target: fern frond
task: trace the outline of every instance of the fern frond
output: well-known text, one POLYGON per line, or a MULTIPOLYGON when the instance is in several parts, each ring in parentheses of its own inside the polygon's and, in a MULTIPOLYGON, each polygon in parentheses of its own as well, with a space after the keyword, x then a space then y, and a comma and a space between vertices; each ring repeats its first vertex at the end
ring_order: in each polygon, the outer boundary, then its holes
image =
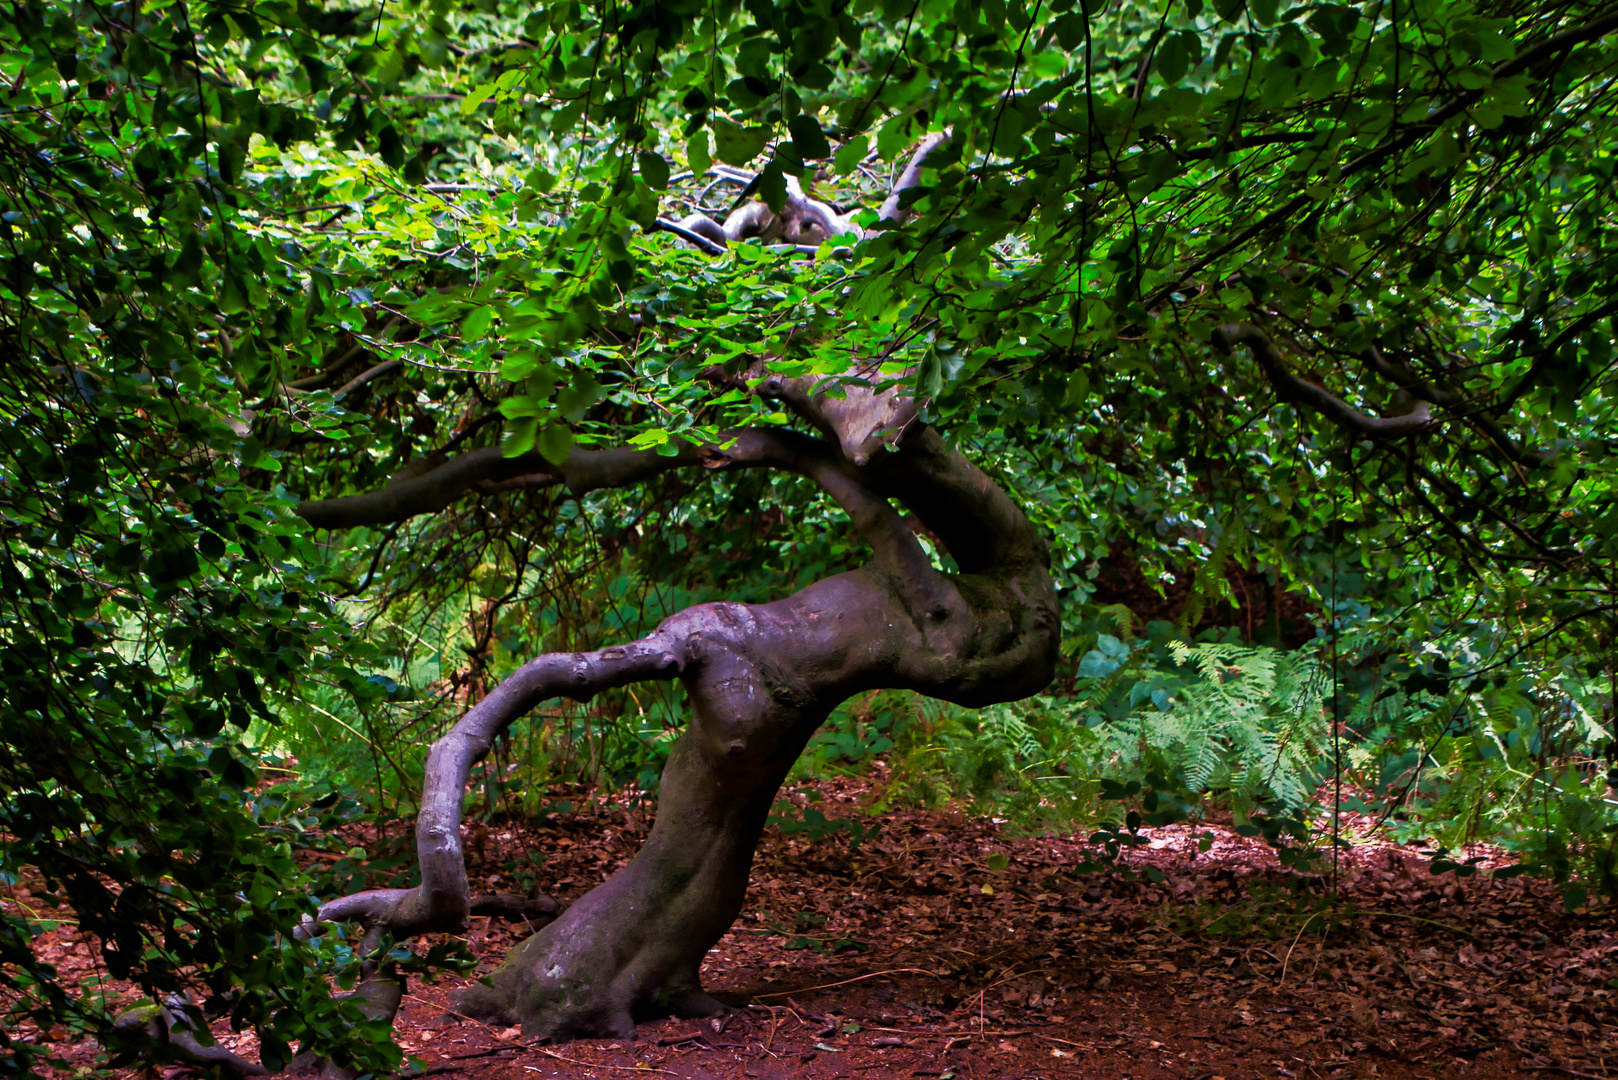
POLYGON ((1195 667, 1199 677, 1179 693, 1167 713, 1137 712, 1133 717, 1143 743, 1154 746, 1172 763, 1187 790, 1204 791, 1218 776, 1229 775, 1232 795, 1250 803, 1265 793, 1291 807, 1309 800, 1310 767, 1324 747, 1329 729, 1323 698, 1329 687, 1329 675, 1316 659, 1263 647, 1219 643, 1191 644, 1180 642, 1170 647, 1177 664, 1195 667))

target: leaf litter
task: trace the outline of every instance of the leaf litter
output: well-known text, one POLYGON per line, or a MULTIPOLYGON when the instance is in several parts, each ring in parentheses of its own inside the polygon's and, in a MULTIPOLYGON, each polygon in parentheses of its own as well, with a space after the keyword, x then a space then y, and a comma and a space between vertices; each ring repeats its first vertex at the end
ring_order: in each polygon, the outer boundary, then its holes
MULTIPOLYGON (((707 956, 705 986, 735 1010, 721 1017, 643 1023, 635 1041, 583 1040, 552 1048, 444 1011, 448 994, 471 980, 450 975, 411 988, 395 1028, 414 1075, 463 1075, 472 1080, 571 1079, 639 1074, 739 1080, 797 1077, 1068 1078, 1211 1080, 1249 1078, 1618 1077, 1618 921, 1611 906, 1565 910, 1560 891, 1546 881, 1430 874, 1431 854, 1417 847, 1365 842, 1341 853, 1334 899, 1329 875, 1281 868, 1272 849, 1223 825, 1201 823, 1140 830, 1147 843, 1126 850, 1115 872, 1075 874, 1087 853, 1084 834, 1028 836, 955 809, 895 809, 866 818, 873 780, 841 777, 812 782, 823 808, 864 821, 864 837, 766 830, 743 915, 707 956)), ((507 890, 525 870, 556 900, 573 901, 632 858, 651 823, 647 807, 575 797, 583 808, 533 821, 507 818, 475 827, 467 849, 473 889, 507 890)), ((35 942, 69 981, 98 974, 97 943, 64 920, 35 942)), ((526 925, 478 916, 466 938, 483 975, 530 931, 526 925)), ((23 1025, 12 1036, 49 1043, 69 1069, 94 1069, 96 1047, 23 1025)), ((21 882, 0 893, 0 901, 49 916, 21 882)), ((253 1036, 219 1028, 221 1043, 252 1055, 253 1036)))

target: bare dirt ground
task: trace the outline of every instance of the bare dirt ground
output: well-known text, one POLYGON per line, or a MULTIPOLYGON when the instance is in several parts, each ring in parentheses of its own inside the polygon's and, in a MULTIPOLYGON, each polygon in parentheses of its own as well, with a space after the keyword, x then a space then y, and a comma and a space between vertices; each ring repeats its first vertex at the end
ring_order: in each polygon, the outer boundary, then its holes
MULTIPOLYGON (((1543 881, 1430 874, 1425 851, 1364 842, 1342 856, 1334 899, 1329 875, 1302 876, 1280 869, 1270 848, 1215 824, 1142 830, 1151 842, 1124 854, 1129 873, 1075 875, 1084 836, 1026 837, 950 810, 895 810, 880 816, 881 833, 851 848, 846 832, 811 839, 770 830, 759 853, 745 915, 708 956, 706 986, 736 1010, 722 1019, 648 1022, 633 1042, 582 1041, 551 1047, 447 1013, 444 1002, 464 978, 413 986, 396 1028, 413 1073, 490 1080, 607 1078, 641 1074, 721 1080, 796 1078, 1062 1078, 1212 1080, 1245 1078, 1618 1077, 1618 918, 1611 907, 1566 912, 1560 894, 1543 881)), ((538 864, 541 887, 562 901, 576 898, 632 857, 650 822, 642 811, 588 804, 540 823, 493 824, 474 834, 468 849, 474 889, 509 890, 514 868, 538 864)), ((479 917, 468 939, 486 972, 529 928, 479 917)), ((854 819, 870 791, 862 780, 817 783, 826 817, 854 819)), ((92 947, 64 926, 41 944, 60 951, 65 974, 95 966, 92 947)), ((71 1066, 94 1069, 94 1047, 58 1046, 71 1066)), ((251 1053, 252 1036, 220 1030, 221 1042, 251 1053)))

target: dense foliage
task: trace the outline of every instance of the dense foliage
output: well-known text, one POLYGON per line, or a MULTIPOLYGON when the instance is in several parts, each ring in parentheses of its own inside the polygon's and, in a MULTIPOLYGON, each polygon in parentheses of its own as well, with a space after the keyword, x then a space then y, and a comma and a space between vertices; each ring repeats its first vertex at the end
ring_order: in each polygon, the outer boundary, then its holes
MULTIPOLYGON (((323 888, 296 867, 292 850, 344 792, 408 816, 424 738, 528 655, 635 634, 696 599, 774 597, 855 560, 835 513, 792 477, 670 476, 637 493, 566 497, 496 489, 390 529, 316 534, 296 516, 297 501, 368 489, 477 445, 561 458, 574 443, 657 445, 789 418, 713 377, 760 355, 813 372, 876 356, 929 402, 927 416, 1017 493, 1052 539, 1072 670, 1048 700, 974 716, 885 701, 850 704, 810 753, 822 765, 887 748, 960 747, 908 772, 914 791, 1020 800, 1034 821, 1133 781, 1153 812, 1184 812, 1212 786, 1246 813, 1307 814, 1316 781, 1336 771, 1382 813, 1451 844, 1493 836, 1578 889, 1617 891, 1618 814, 1594 753, 1613 744, 1615 473, 1611 470, 1618 251, 1611 240, 1617 14, 1599 4, 1423 0, 1282 8, 1270 0, 1134 4, 750 0, 746 5, 440 2, 355 8, 291 2, 17 5, 0 27, 0 341, 9 375, 1 392, 0 874, 37 873, 103 943, 108 973, 159 996, 190 985, 202 1010, 259 1028, 271 1057, 300 1040, 380 1066, 391 1048, 345 1035, 358 1016, 328 996, 326 974, 353 971, 341 941, 295 944, 289 931, 323 888), (743 194, 714 164, 757 173, 751 189, 779 208, 795 183, 875 224, 875 204, 922 135, 947 130, 904 228, 803 253, 749 242, 713 259, 658 226, 743 194), (1234 639, 1183 651, 1234 593, 1237 568, 1310 597, 1320 644, 1281 658, 1234 639), (1153 623, 1103 610, 1109 551, 1191 589, 1175 620, 1153 623), (295 751, 304 784, 260 785, 262 746, 295 751), (1254 697, 1232 698, 1225 678, 1268 680, 1254 697)), ((486 811, 554 768, 651 790, 680 706, 674 691, 639 691, 534 718, 487 772, 486 811)), ((6 914, 0 947, 19 977, 15 1013, 70 1020, 118 1047, 94 987, 64 987, 28 946, 38 924, 6 914)), ((37 1051, 0 1033, 5 1069, 27 1071, 37 1051)))

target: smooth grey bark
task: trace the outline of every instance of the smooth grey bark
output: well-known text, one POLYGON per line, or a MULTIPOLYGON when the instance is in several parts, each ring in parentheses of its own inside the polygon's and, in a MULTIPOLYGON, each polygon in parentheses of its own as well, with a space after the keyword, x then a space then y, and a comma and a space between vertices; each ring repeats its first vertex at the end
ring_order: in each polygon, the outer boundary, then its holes
MULTIPOLYGON (((1059 623, 1045 542, 1001 488, 915 419, 915 409, 892 387, 880 393, 857 385, 835 397, 808 383, 764 377, 758 389, 791 404, 836 441, 772 429, 739 431, 725 447, 684 445, 674 457, 579 450, 563 465, 527 475, 578 490, 683 466, 780 468, 809 476, 842 507, 874 552, 871 563, 768 604, 709 603, 680 612, 638 641, 594 652, 544 655, 525 665, 470 711, 429 753, 417 841, 423 883, 413 890, 373 890, 333 900, 318 913, 321 922, 356 920, 399 936, 464 929, 471 905, 460 838, 461 806, 470 770, 506 726, 543 701, 560 696, 582 699, 629 682, 679 678, 694 712, 664 771, 656 824, 631 864, 512 952, 488 985, 462 992, 454 1009, 492 1022, 519 1023, 530 1037, 630 1036, 640 1015, 708 1013, 721 1007, 701 987, 699 965, 742 907, 753 852, 780 784, 813 732, 839 703, 871 688, 904 688, 971 707, 1019 698, 1043 689, 1055 670, 1059 623), (897 499, 945 546, 963 572, 938 571, 890 499, 897 499)), ((424 504, 383 492, 309 507, 311 521, 394 521, 424 504)), ((491 476, 476 451, 408 482, 431 492, 428 505, 471 491, 491 476)))
MULTIPOLYGON (((786 176, 786 198, 779 214, 757 200, 743 203, 727 214, 723 224, 697 212, 677 223, 659 219, 658 226, 681 237, 709 254, 720 254, 729 244, 756 237, 767 241, 783 241, 811 252, 827 239, 846 237, 854 241, 873 234, 855 224, 851 215, 840 215, 833 207, 806 194, 795 176, 786 176)), ((923 168, 929 157, 951 139, 952 128, 928 136, 915 151, 878 212, 878 221, 890 229, 901 225, 912 215, 908 206, 903 205, 902 193, 920 186, 923 168)), ((756 174, 717 164, 710 172, 736 181, 751 182, 756 174)))
MULTIPOLYGON (((332 900, 320 909, 316 923, 358 921, 368 937, 464 931, 472 908, 460 835, 462 802, 471 770, 510 723, 550 698, 579 699, 637 681, 680 679, 693 712, 664 769, 654 829, 632 863, 511 952, 489 982, 460 993, 455 1011, 559 1041, 580 1036, 632 1037, 637 1018, 656 1014, 701 1015, 723 1008, 701 986, 699 967, 741 909, 755 849, 778 788, 812 734, 838 704, 869 689, 898 688, 973 707, 1029 696, 1050 682, 1059 649, 1059 623, 1046 543, 1006 493, 919 420, 919 406, 873 365, 835 378, 779 378, 761 363, 744 380, 754 393, 784 402, 822 433, 822 438, 776 429, 735 430, 719 445, 678 442, 671 457, 651 451, 575 449, 560 466, 532 454, 508 459, 496 448, 469 451, 366 494, 299 504, 299 515, 324 529, 388 523, 439 510, 469 493, 561 485, 575 494, 628 485, 675 468, 776 468, 808 476, 843 509, 874 554, 868 566, 811 584, 788 598, 763 604, 712 603, 680 611, 642 639, 595 652, 543 655, 524 665, 473 708, 429 751, 417 839, 422 884, 413 889, 374 890, 332 900), (901 504, 952 556, 960 573, 939 571, 893 502, 901 504)), ((789 239, 858 233, 854 225, 793 187, 780 221, 757 204, 737 210, 725 224, 692 218, 677 227, 711 250, 758 229, 783 228, 789 239)), ((918 149, 883 214, 897 224, 907 216, 896 194, 918 183, 925 158, 948 138, 940 134, 918 149)), ((392 994, 391 974, 378 969, 359 988, 380 1002, 392 994)))

